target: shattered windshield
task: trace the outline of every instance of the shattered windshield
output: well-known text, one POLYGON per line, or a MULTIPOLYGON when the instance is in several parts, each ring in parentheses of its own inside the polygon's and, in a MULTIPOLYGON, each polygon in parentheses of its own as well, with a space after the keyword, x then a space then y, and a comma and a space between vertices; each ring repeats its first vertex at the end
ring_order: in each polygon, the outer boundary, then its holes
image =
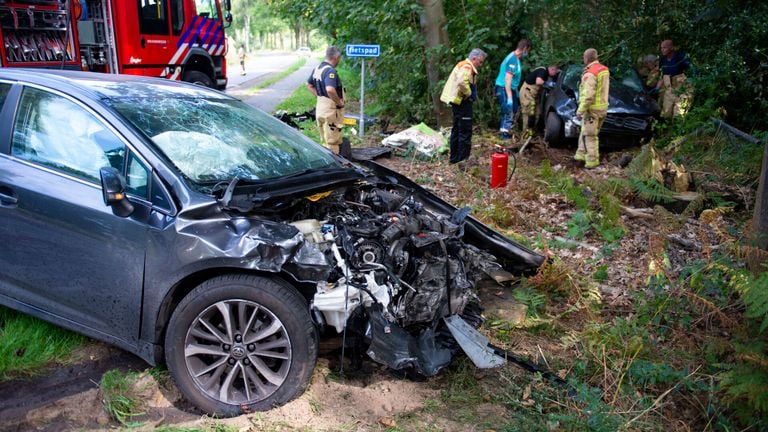
POLYGON ((337 162, 330 152, 270 116, 236 100, 193 97, 170 97, 164 95, 156 98, 127 97, 108 99, 107 103, 111 105, 132 124, 152 140, 171 162, 187 177, 195 183, 227 182, 236 177, 242 180, 255 181, 274 179, 304 171, 337 166, 337 162))

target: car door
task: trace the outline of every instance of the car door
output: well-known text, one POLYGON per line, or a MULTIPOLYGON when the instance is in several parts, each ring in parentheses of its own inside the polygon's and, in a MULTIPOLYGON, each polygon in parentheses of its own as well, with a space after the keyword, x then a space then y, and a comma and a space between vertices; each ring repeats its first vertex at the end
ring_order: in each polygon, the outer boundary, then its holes
POLYGON ((147 210, 138 199, 135 213, 129 218, 116 217, 103 201, 98 171, 102 167, 111 165, 129 176, 129 190, 147 193, 146 181, 150 176, 146 164, 137 159, 123 138, 95 112, 67 95, 36 87, 25 87, 21 90, 15 117, 11 123, 9 154, 0 154, 0 245, 0 293, 29 306, 48 319, 70 327, 85 326, 108 339, 116 338, 133 346, 138 338, 147 234, 147 210))

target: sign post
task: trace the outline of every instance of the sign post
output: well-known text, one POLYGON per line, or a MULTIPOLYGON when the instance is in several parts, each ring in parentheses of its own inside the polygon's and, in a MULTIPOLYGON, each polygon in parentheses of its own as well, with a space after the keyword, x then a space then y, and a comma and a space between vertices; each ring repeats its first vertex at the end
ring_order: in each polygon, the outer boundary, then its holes
POLYGON ((365 61, 365 57, 379 57, 380 53, 380 45, 353 45, 351 44, 346 46, 346 53, 347 57, 361 57, 361 79, 360 102, 359 131, 359 135, 362 139, 364 135, 364 91, 365 61))

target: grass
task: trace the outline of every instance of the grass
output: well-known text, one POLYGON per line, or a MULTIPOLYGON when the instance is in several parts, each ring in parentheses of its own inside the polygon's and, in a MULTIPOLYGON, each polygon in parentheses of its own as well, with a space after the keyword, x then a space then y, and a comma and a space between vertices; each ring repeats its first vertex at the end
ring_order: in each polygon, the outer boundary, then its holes
POLYGON ((135 395, 136 390, 135 385, 141 373, 133 372, 125 372, 118 370, 110 370, 103 375, 100 384, 100 389, 103 396, 103 401, 105 409, 110 416, 121 424, 128 427, 134 427, 141 424, 129 420, 145 413, 141 412, 142 406, 141 398, 135 395))
POLYGON ((86 343, 88 339, 77 334, 29 316, 0 306, 0 381, 6 380, 22 376, 31 376, 40 374, 46 365, 52 362, 65 360, 73 351, 86 343))
POLYGON ((282 71, 271 76, 260 83, 252 87, 247 90, 246 94, 251 95, 255 94, 260 90, 268 87, 283 79, 292 74, 301 68, 306 63, 307 59, 305 58, 301 58, 282 71))
POLYGON ((316 100, 315 96, 307 90, 305 86, 301 86, 294 91, 291 95, 276 107, 276 111, 283 110, 290 112, 294 112, 301 113, 314 108, 316 100))

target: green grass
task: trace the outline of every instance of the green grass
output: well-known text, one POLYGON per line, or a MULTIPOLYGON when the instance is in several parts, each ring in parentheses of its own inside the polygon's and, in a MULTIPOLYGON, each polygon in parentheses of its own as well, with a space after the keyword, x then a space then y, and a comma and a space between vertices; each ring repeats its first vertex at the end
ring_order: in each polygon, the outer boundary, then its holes
POLYGON ((88 339, 79 335, 29 316, 0 306, 0 381, 6 380, 22 376, 32 376, 40 373, 48 363, 65 359, 70 355, 72 351, 86 343, 88 339))
POLYGON ((249 95, 252 95, 262 89, 270 86, 292 74, 301 68, 306 63, 307 59, 305 58, 301 58, 295 62, 286 69, 268 78, 257 85, 250 88, 245 92, 249 95))
POLYGON ((130 422, 130 419, 144 414, 141 410, 142 401, 133 393, 135 392, 134 385, 138 379, 140 374, 136 372, 125 372, 115 369, 106 372, 102 377, 100 384, 105 409, 110 416, 121 424, 130 427, 138 426, 139 424, 134 422, 130 422))
POLYGON ((302 113, 315 107, 316 100, 315 96, 303 85, 296 89, 288 98, 283 101, 276 107, 276 111, 283 110, 290 112, 302 113))

